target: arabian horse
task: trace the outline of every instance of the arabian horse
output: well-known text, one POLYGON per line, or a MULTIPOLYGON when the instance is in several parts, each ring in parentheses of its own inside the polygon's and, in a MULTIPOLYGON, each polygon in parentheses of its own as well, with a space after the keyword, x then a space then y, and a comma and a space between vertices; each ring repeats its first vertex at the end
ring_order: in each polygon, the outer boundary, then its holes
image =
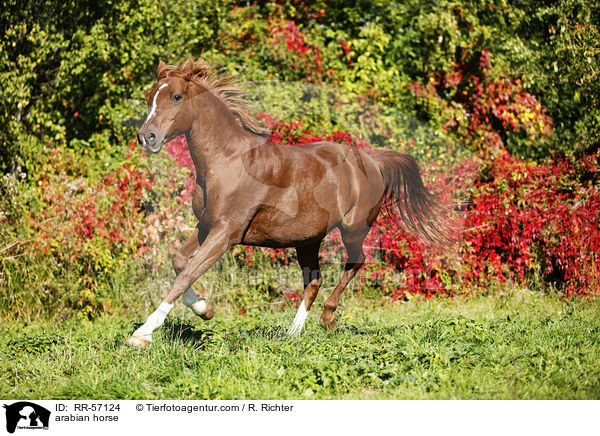
POLYGON ((364 263, 363 242, 382 208, 387 208, 417 236, 441 246, 448 240, 442 202, 425 188, 416 162, 411 156, 392 151, 367 151, 332 142, 319 142, 290 147, 266 139, 264 130, 248 113, 248 106, 243 93, 232 77, 218 77, 208 63, 201 59, 187 58, 175 66, 159 62, 157 82, 146 96, 150 111, 138 134, 138 140, 145 153, 158 153, 164 144, 181 135, 185 135, 196 172, 196 183, 191 205, 198 222, 192 235, 180 247, 172 258, 176 278, 167 297, 127 341, 128 346, 145 347, 152 341, 152 332, 161 326, 176 300, 181 296, 184 304, 203 319, 211 319, 214 313, 211 304, 198 296, 190 286, 229 249, 236 244, 276 248, 295 247, 299 264, 303 271, 304 285, 303 299, 288 333, 295 336, 299 335, 322 282, 319 264, 320 243, 331 230, 339 228, 348 257, 341 279, 325 303, 319 323, 326 329, 334 329, 337 324, 335 312, 343 291, 364 263))

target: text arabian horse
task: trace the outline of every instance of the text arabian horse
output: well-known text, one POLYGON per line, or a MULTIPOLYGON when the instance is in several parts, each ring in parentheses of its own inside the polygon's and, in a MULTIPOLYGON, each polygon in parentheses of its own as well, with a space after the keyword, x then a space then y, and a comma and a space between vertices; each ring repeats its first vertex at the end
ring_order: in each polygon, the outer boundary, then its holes
POLYGON ((127 341, 129 345, 143 347, 151 343, 153 331, 162 325, 177 298, 183 295, 183 302, 202 318, 209 319, 213 316, 212 305, 197 296, 191 285, 231 247, 237 244, 277 248, 296 247, 299 264, 304 273, 304 296, 289 332, 298 335, 322 283, 318 258, 321 241, 332 230, 339 227, 347 255, 345 269, 339 282, 325 303, 320 322, 324 328, 336 328, 335 314, 342 292, 364 263, 363 242, 383 206, 394 206, 395 213, 414 233, 442 246, 447 240, 441 204, 423 185, 417 164, 411 156, 391 151, 366 151, 331 142, 320 142, 292 147, 277 144, 260 135, 263 131, 249 115, 240 90, 231 78, 218 78, 205 60, 186 59, 174 67, 159 63, 157 82, 147 96, 149 115, 137 135, 143 151, 157 154, 163 145, 181 134, 185 134, 196 172, 196 183, 192 204, 198 223, 192 236, 185 241, 173 257, 173 265, 177 276, 167 297, 127 341))

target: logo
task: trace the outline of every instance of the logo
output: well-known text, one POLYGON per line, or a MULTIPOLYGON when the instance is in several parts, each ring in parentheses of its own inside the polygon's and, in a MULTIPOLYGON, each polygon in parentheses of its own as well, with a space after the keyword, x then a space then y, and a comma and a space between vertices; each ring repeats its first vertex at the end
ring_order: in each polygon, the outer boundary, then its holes
POLYGON ((24 401, 2 406, 6 409, 6 428, 9 433, 14 433, 16 429, 48 429, 50 417, 50 411, 34 403, 24 401))

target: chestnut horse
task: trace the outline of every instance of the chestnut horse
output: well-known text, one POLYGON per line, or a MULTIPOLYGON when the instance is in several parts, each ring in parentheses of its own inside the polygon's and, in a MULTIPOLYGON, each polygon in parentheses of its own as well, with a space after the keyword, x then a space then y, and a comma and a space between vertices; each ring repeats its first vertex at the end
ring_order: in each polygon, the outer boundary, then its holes
POLYGON ((382 207, 386 206, 417 235, 442 247, 448 240, 441 202, 424 187, 416 161, 411 156, 391 151, 366 151, 332 142, 319 142, 290 148, 265 139, 264 131, 248 113, 242 92, 230 77, 218 78, 205 60, 189 58, 173 66, 159 62, 157 82, 147 96, 150 113, 137 134, 141 147, 147 153, 158 153, 163 145, 181 134, 185 135, 196 172, 196 183, 192 204, 198 223, 191 237, 183 243, 172 259, 176 278, 169 293, 160 305, 126 342, 131 346, 144 347, 152 341, 152 332, 160 326, 178 298, 183 295, 183 303, 204 319, 211 319, 214 313, 211 304, 199 297, 190 286, 231 247, 237 244, 277 248, 295 247, 304 278, 303 299, 288 334, 299 335, 322 282, 319 264, 319 248, 324 237, 335 228, 339 228, 347 254, 347 261, 341 279, 325 303, 320 322, 324 328, 335 328, 337 324, 335 312, 342 292, 364 263, 363 242, 382 207))

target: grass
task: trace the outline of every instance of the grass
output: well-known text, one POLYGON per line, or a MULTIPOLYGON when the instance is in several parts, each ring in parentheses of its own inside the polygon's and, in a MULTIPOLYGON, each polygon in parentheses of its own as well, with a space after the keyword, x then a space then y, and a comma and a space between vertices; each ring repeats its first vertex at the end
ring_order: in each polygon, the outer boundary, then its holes
POLYGON ((257 310, 241 315, 220 312, 207 323, 191 317, 179 303, 148 349, 141 351, 124 347, 123 342, 145 316, 111 315, 92 323, 71 321, 60 324, 48 321, 0 323, 0 397, 8 399, 142 399, 543 399, 600 399, 600 300, 563 300, 558 297, 519 290, 506 295, 485 296, 466 300, 443 298, 403 303, 373 303, 365 299, 347 298, 341 313, 339 330, 327 333, 318 327, 318 309, 311 312, 306 329, 300 338, 288 338, 285 332, 294 315, 294 310, 257 310))

